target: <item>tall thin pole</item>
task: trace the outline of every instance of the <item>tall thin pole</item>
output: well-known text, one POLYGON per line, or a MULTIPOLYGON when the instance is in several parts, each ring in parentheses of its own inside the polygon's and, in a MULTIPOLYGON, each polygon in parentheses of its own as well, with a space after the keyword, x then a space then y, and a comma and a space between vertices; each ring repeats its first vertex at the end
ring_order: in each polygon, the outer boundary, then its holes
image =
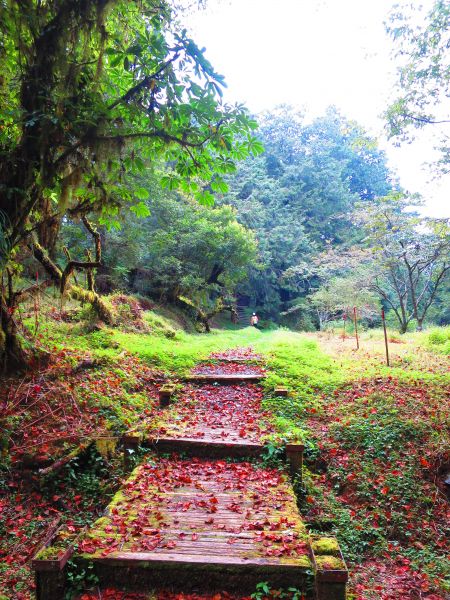
POLYGON ((353 308, 354 320, 355 333, 357 349, 359 349, 359 341, 357 325, 357 318, 356 307, 353 308))
POLYGON ((384 309, 381 310, 381 314, 383 325, 384 335, 386 354, 386 358, 387 366, 390 366, 389 356, 388 343, 387 333, 385 320, 385 316, 384 309))

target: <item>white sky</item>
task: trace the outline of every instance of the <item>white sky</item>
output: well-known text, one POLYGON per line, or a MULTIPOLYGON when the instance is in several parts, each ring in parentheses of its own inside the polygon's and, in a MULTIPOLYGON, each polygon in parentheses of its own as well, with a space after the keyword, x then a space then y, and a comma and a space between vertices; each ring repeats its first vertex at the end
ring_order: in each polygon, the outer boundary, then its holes
MULTIPOLYGON (((270 109, 282 102, 305 108, 312 117, 322 114, 329 105, 336 105, 346 117, 355 120, 380 141, 381 147, 387 151, 390 166, 398 175, 402 186, 412 192, 420 192, 426 200, 428 214, 435 216, 450 216, 450 175, 431 182, 430 172, 423 168, 423 163, 433 160, 432 128, 440 126, 429 126, 417 141, 409 145, 403 144, 399 150, 388 142, 383 130, 384 124, 381 114, 394 96, 395 66, 391 53, 393 45, 383 26, 394 0, 208 0, 208 8, 189 15, 188 26, 197 45, 206 47, 206 55, 217 71, 225 76, 228 87, 225 93, 226 100, 244 102, 252 112, 270 109)), ((433 0, 413 1, 416 5, 429 6, 433 0)))

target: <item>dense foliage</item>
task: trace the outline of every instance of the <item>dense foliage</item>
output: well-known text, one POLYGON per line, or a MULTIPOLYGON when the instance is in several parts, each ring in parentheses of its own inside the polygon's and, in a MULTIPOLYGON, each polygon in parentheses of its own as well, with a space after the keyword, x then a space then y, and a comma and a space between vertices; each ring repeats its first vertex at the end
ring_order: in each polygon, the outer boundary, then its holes
MULTIPOLYGON (((178 303, 181 297, 186 297, 198 307, 207 311, 212 309, 219 299, 223 305, 232 303, 235 285, 245 277, 248 265, 256 258, 256 245, 253 234, 237 222, 235 212, 230 206, 216 207, 205 207, 167 190, 162 190, 157 179, 148 177, 142 184, 149 193, 149 198, 142 203, 149 216, 138 218, 130 213, 122 219, 121 228, 104 232, 103 266, 97 271, 96 288, 103 293, 118 289, 136 292, 161 302, 178 303)), ((68 222, 63 228, 61 240, 74 256, 82 256, 86 248, 80 225, 68 222)))
POLYGON ((357 222, 362 225, 367 235, 366 240, 370 256, 366 270, 366 287, 375 291, 385 304, 396 315, 401 333, 406 331, 411 320, 415 319, 417 327, 420 331, 431 306, 441 291, 450 270, 450 220, 420 217, 417 213, 411 212, 411 200, 399 194, 395 194, 378 200, 369 207, 362 207, 356 212, 357 222))
POLYGON ((261 266, 257 265, 252 269, 247 283, 239 289, 242 299, 273 319, 279 320, 281 311, 293 316, 295 325, 312 326, 310 312, 302 299, 319 283, 314 276, 311 261, 332 244, 344 248, 361 240, 361 231, 352 224, 351 214, 357 202, 372 202, 375 197, 387 194, 393 186, 384 155, 377 147, 376 143, 357 124, 346 119, 334 109, 329 109, 326 115, 307 124, 303 115, 288 107, 281 107, 275 111, 262 116, 260 134, 266 149, 264 156, 249 160, 242 164, 236 174, 229 178, 230 191, 221 202, 236 205, 239 220, 255 232, 258 240, 261 266))
POLYGON ((204 181, 213 189, 225 190, 223 175, 234 170, 234 160, 261 151, 261 144, 249 135, 255 126, 242 106, 231 107, 221 102, 222 77, 216 73, 195 43, 179 25, 169 3, 151 0, 140 3, 113 0, 90 2, 82 0, 55 0, 47 3, 9 1, 0 5, 2 78, 1 82, 0 175, 1 270, 8 283, 1 296, 1 355, 13 365, 24 361, 13 314, 20 299, 31 291, 17 293, 14 282, 18 268, 17 251, 27 247, 62 292, 93 304, 103 319, 112 323, 113 317, 95 292, 69 283, 75 269, 94 269, 101 264, 101 237, 87 218, 96 213, 104 224, 116 224, 119 213, 130 208, 138 214, 146 214, 146 208, 141 203, 148 191, 135 185, 132 175, 159 160, 171 164, 162 184, 171 189, 179 186, 205 204, 211 203, 212 196, 204 181), (96 253, 82 261, 68 261, 64 268, 52 261, 62 222, 67 217, 83 220, 87 236, 92 238, 96 253))

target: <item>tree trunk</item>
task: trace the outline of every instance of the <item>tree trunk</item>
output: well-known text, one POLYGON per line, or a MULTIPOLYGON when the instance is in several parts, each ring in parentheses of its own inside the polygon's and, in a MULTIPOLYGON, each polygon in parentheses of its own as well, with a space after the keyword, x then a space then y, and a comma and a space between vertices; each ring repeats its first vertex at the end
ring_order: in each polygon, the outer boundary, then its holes
POLYGON ((417 331, 422 331, 423 329, 423 319, 421 319, 417 318, 417 331))
POLYGON ((394 312, 396 316, 399 323, 399 332, 402 334, 406 333, 408 327, 409 321, 407 317, 405 312, 402 307, 401 313, 394 309, 394 312))
POLYGON ((176 302, 180 307, 184 309, 189 308, 195 313, 195 317, 198 322, 202 324, 205 329, 206 334, 211 332, 209 321, 215 314, 217 314, 222 311, 224 307, 222 303, 218 303, 216 309, 208 313, 207 313, 202 309, 194 304, 191 300, 183 296, 176 296, 176 302))
POLYGON ((17 329, 13 314, 15 307, 9 307, 3 299, 0 302, 0 359, 1 369, 5 372, 14 372, 24 370, 27 366, 29 357, 23 347, 17 329))
POLYGON ((66 294, 71 298, 79 301, 82 303, 90 303, 100 320, 109 325, 114 325, 116 321, 114 312, 112 308, 99 294, 94 291, 86 290, 80 286, 68 285, 66 288, 66 294))
MULTIPOLYGON (((116 320, 114 312, 111 306, 101 298, 101 296, 94 291, 86 290, 78 285, 65 284, 65 295, 70 298, 77 300, 83 303, 90 303, 101 321, 109 325, 114 325, 116 320)), ((43 248, 38 242, 34 241, 32 249, 35 257, 44 268, 55 284, 59 287, 61 284, 63 274, 59 267, 51 260, 43 248)))

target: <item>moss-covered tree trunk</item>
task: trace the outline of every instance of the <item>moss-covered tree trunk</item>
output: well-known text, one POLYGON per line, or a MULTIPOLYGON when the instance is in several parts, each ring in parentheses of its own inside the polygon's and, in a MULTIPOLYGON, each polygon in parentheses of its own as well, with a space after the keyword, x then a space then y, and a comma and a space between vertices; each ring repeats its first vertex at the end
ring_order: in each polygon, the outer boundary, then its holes
POLYGON ((23 370, 26 366, 28 361, 28 357, 23 347, 17 330, 17 326, 14 317, 14 307, 9 307, 3 296, 0 302, 0 364, 3 372, 13 372, 23 370))
POLYGON ((115 321, 115 316, 113 311, 109 304, 102 299, 100 295, 93 290, 87 290, 77 285, 73 285, 67 282, 68 277, 61 270, 50 258, 42 246, 36 240, 32 248, 35 257, 44 268, 54 283, 61 289, 62 282, 64 284, 62 291, 66 297, 74 299, 83 303, 90 303, 95 311, 99 319, 109 325, 114 325, 115 321))
POLYGON ((191 300, 184 296, 178 295, 175 300, 176 304, 181 308, 185 310, 188 309, 192 311, 196 319, 204 328, 206 333, 210 333, 211 331, 210 320, 216 315, 226 310, 231 311, 231 314, 237 314, 235 308, 231 305, 225 305, 222 298, 219 297, 216 301, 214 306, 211 310, 207 312, 197 305, 191 300))

